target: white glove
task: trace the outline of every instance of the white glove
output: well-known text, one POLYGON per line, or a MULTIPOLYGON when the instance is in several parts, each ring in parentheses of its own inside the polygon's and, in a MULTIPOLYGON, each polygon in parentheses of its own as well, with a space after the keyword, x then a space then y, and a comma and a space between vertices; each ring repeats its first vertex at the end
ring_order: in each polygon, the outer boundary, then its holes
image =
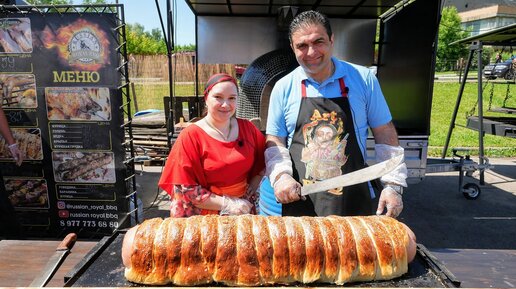
POLYGON ((291 175, 293 174, 292 163, 289 150, 285 147, 279 146, 273 146, 266 149, 264 154, 265 158, 266 166, 266 175, 268 176, 272 186, 274 187, 275 182, 277 181, 277 177, 283 173, 291 175))
POLYGON ((252 208, 252 204, 248 201, 247 200, 235 197, 223 196, 223 203, 220 211, 220 215, 239 215, 246 214, 250 213, 252 208))
POLYGON ((386 186, 382 191, 380 195, 378 206, 376 213, 377 215, 381 215, 386 208, 387 210, 386 215, 395 218, 399 216, 403 209, 402 195, 394 190, 393 188, 386 186))
POLYGON ((17 143, 14 143, 8 146, 8 147, 12 156, 15 161, 17 166, 19 166, 21 165, 23 160, 23 156, 19 148, 17 143))
POLYGON ((275 183, 273 187, 274 187, 274 192, 277 202, 285 204, 300 200, 301 199, 305 200, 304 196, 303 199, 300 194, 301 190, 301 185, 290 175, 285 173, 281 175, 275 183))
MULTIPOLYGON (((385 184, 386 183, 396 184, 405 187, 407 187, 406 179, 408 174, 407 169, 405 162, 403 162, 391 172, 381 177, 381 182, 385 184)), ((376 162, 378 163, 387 160, 404 153, 404 149, 400 146, 392 146, 384 144, 376 144, 375 147, 376 162)))

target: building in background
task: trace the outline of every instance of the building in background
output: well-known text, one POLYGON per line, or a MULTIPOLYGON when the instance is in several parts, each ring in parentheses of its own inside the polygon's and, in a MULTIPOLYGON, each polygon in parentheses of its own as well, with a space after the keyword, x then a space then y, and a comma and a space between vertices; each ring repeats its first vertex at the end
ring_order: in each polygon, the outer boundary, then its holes
POLYGON ((462 21, 462 27, 466 30, 470 31, 471 36, 477 35, 493 29, 516 23, 516 0, 445 0, 445 6, 453 6, 457 8, 462 21))

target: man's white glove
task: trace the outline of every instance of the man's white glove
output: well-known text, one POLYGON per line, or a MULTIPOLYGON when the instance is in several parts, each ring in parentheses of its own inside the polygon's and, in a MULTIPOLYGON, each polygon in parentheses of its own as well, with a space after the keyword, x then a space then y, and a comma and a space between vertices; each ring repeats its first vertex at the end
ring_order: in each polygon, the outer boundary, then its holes
POLYGON ((12 156, 15 161, 17 166, 19 166, 21 165, 23 160, 23 156, 19 148, 17 143, 14 143, 8 146, 8 147, 12 156))
POLYGON ((300 200, 302 198, 300 194, 301 190, 301 185, 290 175, 285 173, 280 176, 274 184, 273 189, 274 187, 274 192, 277 202, 285 204, 300 200))
POLYGON ((385 209, 387 210, 386 215, 390 217, 396 218, 402 213, 403 207, 402 195, 394 190, 393 188, 388 185, 385 186, 380 195, 378 206, 376 213, 377 215, 381 215, 385 209))
POLYGON ((223 196, 223 203, 220 211, 220 215, 239 215, 246 214, 250 213, 252 208, 252 204, 248 201, 247 200, 235 197, 223 196))
POLYGON ((289 150, 285 147, 279 146, 273 146, 267 148, 264 153, 266 165, 266 175, 268 176, 272 186, 274 187, 275 183, 280 175, 284 173, 289 175, 293 175, 292 163, 289 150))
MULTIPOLYGON (((407 169, 405 162, 403 162, 391 172, 381 177, 381 182, 385 184, 387 183, 399 185, 405 187, 407 187, 406 179, 408 174, 407 169)), ((404 149, 400 146, 392 146, 384 144, 375 144, 375 150, 376 162, 378 163, 387 160, 404 153, 404 149)))

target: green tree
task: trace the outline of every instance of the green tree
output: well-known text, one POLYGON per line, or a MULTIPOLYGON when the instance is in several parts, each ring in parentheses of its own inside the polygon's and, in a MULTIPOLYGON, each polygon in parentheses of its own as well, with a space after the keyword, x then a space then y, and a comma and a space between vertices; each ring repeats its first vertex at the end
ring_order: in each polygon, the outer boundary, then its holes
POLYGON ((137 23, 133 24, 127 24, 126 29, 127 49, 128 53, 133 54, 143 54, 147 55, 158 54, 165 54, 167 50, 166 49, 166 45, 158 30, 154 30, 151 32, 146 32, 143 25, 137 23))
POLYGON ((72 4, 72 1, 68 0, 26 0, 29 4, 38 5, 57 5, 72 4))
POLYGON ((451 68, 454 66, 456 61, 462 57, 466 57, 467 53, 467 49, 465 45, 461 44, 450 44, 456 41, 465 38, 470 35, 468 32, 463 30, 461 26, 461 20, 455 7, 444 7, 439 28, 436 70, 446 70, 451 68))
POLYGON ((82 0, 82 4, 88 5, 89 4, 106 4, 106 1, 104 0, 82 0))

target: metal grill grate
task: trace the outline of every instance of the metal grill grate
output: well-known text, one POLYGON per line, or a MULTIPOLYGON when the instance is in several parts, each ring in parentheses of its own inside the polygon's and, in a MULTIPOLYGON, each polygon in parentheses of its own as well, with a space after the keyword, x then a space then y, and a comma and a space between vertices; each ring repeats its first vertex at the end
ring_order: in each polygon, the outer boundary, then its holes
POLYGON ((270 94, 270 90, 264 93, 264 88, 268 86, 272 87, 278 79, 291 71, 298 66, 295 56, 290 49, 279 49, 267 53, 259 57, 250 64, 242 76, 240 83, 240 95, 237 104, 237 117, 248 119, 260 118, 263 124, 266 120, 267 112, 270 94))

